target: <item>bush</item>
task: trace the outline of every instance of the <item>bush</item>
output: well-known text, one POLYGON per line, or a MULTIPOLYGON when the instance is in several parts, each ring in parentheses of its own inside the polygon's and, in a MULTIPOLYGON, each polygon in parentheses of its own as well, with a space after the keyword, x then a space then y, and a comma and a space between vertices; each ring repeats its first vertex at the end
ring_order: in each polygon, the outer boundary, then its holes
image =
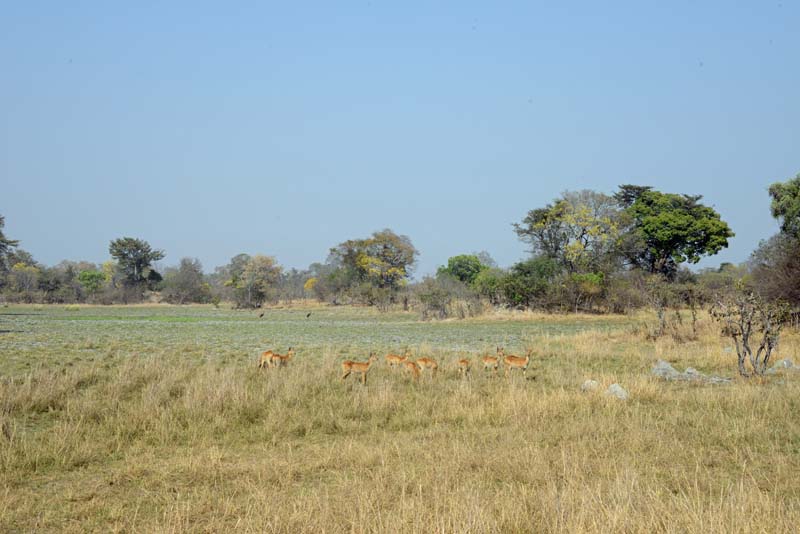
POLYGON ((511 268, 511 272, 503 279, 502 289, 505 300, 511 306, 525 308, 548 308, 547 296, 555 279, 560 272, 560 268, 556 261, 546 257, 540 256, 526 261, 517 263, 511 268))
POLYGON ((420 304, 421 315, 423 320, 434 319, 444 319, 450 317, 464 318, 477 315, 483 312, 483 305, 479 295, 462 282, 448 275, 441 275, 436 277, 427 277, 415 287, 415 292, 420 304))

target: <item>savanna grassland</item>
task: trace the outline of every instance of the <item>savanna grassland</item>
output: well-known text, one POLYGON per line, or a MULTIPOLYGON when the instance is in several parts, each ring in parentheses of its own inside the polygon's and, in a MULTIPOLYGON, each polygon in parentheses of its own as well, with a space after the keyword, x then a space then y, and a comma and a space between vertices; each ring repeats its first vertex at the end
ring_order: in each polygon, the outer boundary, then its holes
MULTIPOLYGON (((266 310, 265 315, 199 306, 59 307, 0 307, 0 531, 461 532, 794 532, 800 522, 800 377, 788 370, 761 381, 734 380, 733 385, 713 386, 659 381, 648 372, 658 358, 706 373, 734 377, 735 356, 707 318, 701 317, 698 339, 677 343, 670 336, 651 342, 642 334, 647 316, 559 316, 502 314, 460 321, 422 322, 412 313, 380 313, 368 308, 302 307, 266 310), (500 345, 517 354, 534 348, 534 360, 527 376, 485 376, 477 358, 500 345), (406 349, 439 361, 440 373, 416 383, 385 366, 382 355, 406 349), (364 360, 372 349, 382 358, 369 372, 367 385, 340 380, 340 362, 347 358, 364 360), (291 345, 297 353, 286 368, 260 371, 255 366, 260 352, 270 347, 283 353, 291 345), (473 359, 472 379, 461 381, 453 363, 464 356, 473 359), (627 402, 604 396, 603 389, 616 381, 631 393, 627 402), (579 386, 589 377, 603 384, 598 392, 582 393, 579 386)), ((786 332, 776 357, 797 359, 800 335, 786 332)))

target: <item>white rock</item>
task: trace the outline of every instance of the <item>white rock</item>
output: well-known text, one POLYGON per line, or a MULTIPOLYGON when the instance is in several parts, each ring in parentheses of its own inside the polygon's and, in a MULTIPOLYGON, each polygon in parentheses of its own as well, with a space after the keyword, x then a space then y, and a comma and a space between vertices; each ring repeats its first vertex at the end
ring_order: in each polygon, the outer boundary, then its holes
POLYGON ((605 394, 613 396, 621 400, 627 400, 629 396, 628 392, 618 384, 614 383, 606 390, 605 394))
POLYGON ((596 380, 589 379, 584 382, 581 386, 581 391, 593 391, 598 389, 600 385, 599 382, 595 381, 596 380))
POLYGON ((663 378, 668 379, 677 377, 680 373, 670 364, 663 360, 659 359, 653 367, 651 371, 653 375, 663 378))

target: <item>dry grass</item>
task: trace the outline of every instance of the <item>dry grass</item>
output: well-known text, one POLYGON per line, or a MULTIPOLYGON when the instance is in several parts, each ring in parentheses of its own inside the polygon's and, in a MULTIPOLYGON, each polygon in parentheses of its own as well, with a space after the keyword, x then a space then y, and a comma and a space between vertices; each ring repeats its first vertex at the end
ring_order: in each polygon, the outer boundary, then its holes
MULTIPOLYGON (((520 377, 489 379, 476 367, 471 380, 459 380, 453 363, 459 355, 423 343, 412 348, 439 360, 441 373, 434 380, 426 376, 417 384, 379 362, 370 373, 368 386, 339 379, 340 351, 326 348, 301 353, 284 369, 258 372, 253 361, 200 358, 167 350, 131 356, 76 361, 72 366, 45 367, 7 376, 0 383, 0 409, 10 439, 0 435, 0 531, 68 531, 423 532, 793 532, 800 521, 800 439, 800 381, 789 373, 762 383, 736 381, 733 386, 713 387, 666 383, 650 378, 648 369, 657 358, 731 377, 735 356, 723 353, 710 325, 704 324, 699 340, 679 345, 667 339, 650 344, 622 329, 532 336, 524 341, 539 351, 527 382, 520 377), (632 395, 627 403, 578 389, 585 378, 621 383, 632 395)), ((783 340, 781 357, 796 355, 800 339, 792 334, 783 340)))

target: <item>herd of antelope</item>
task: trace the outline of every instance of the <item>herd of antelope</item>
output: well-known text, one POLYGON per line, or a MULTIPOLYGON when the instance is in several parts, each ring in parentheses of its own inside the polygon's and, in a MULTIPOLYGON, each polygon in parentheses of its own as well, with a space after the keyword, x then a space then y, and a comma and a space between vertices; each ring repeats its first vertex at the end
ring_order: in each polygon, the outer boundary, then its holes
MULTIPOLYGON (((419 380, 423 372, 429 372, 433 378, 440 367, 436 361, 428 357, 413 359, 410 349, 406 349, 403 355, 388 353, 384 358, 389 368, 398 369, 407 374, 415 381, 419 380)), ((496 376, 501 363, 504 367, 506 378, 512 370, 521 370, 524 377, 531 359, 532 349, 527 350, 525 358, 510 354, 506 354, 504 348, 498 347, 495 356, 485 355, 480 358, 485 372, 491 372, 496 376)), ((359 376, 362 384, 366 384, 367 374, 373 365, 378 359, 374 352, 371 352, 366 362, 347 360, 342 363, 342 381, 353 373, 359 376)), ((294 350, 291 346, 284 356, 269 350, 261 354, 258 365, 259 369, 285 367, 294 354, 294 350)), ((455 365, 461 377, 466 378, 470 376, 472 364, 471 359, 463 358, 456 361, 455 365)))

